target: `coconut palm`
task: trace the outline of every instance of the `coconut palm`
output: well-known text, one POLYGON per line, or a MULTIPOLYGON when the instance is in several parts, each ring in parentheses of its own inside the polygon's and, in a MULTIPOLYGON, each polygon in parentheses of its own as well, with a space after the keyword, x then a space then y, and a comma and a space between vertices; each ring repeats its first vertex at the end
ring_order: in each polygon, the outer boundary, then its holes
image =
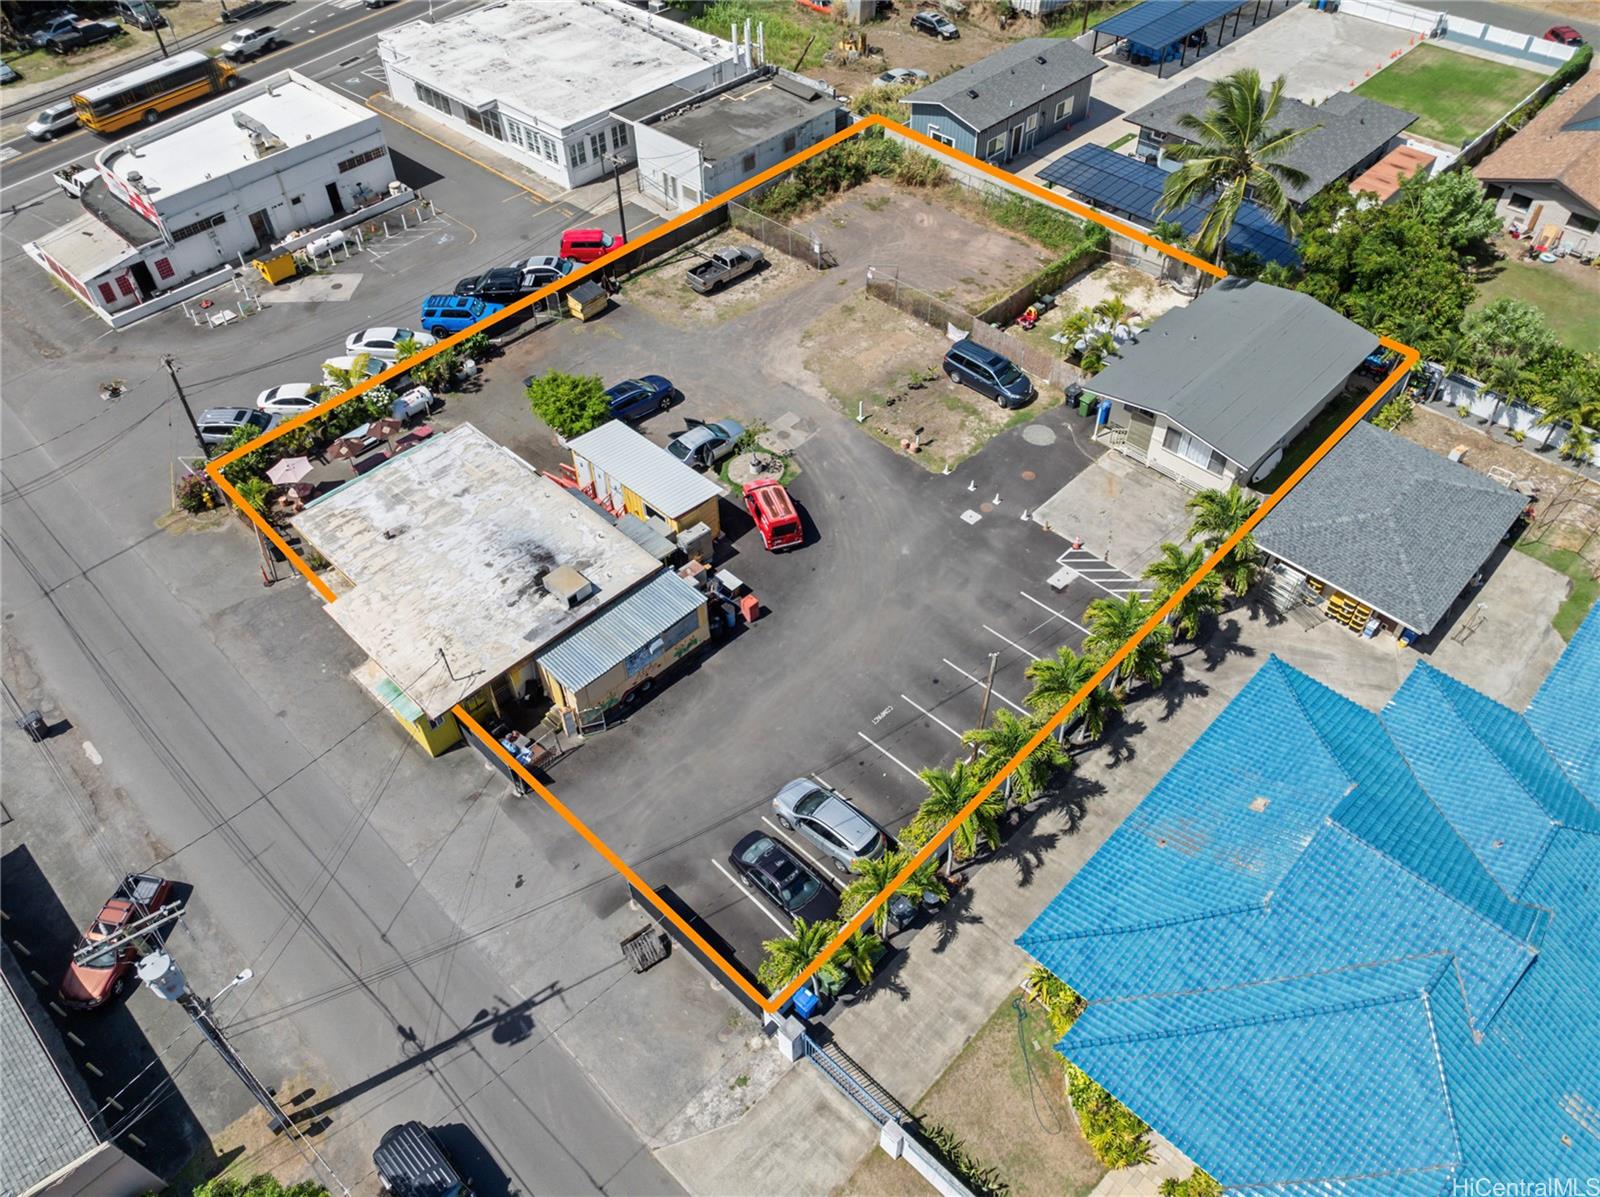
MULTIPOLYGON (((1167 541, 1161 545, 1161 556, 1146 566, 1142 576, 1156 585, 1151 599, 1159 606, 1202 568, 1209 552, 1202 546, 1183 547, 1167 541)), ((1213 572, 1201 579, 1177 604, 1168 617, 1179 639, 1193 640, 1197 636, 1201 619, 1220 610, 1222 582, 1213 572)))
MULTIPOLYGON (((1041 722, 1035 719, 1023 720, 1005 709, 996 712, 988 727, 967 731, 962 737, 963 743, 977 748, 981 754, 974 764, 981 781, 987 782, 1020 752, 1038 730, 1041 722)), ((1047 736, 1017 767, 1006 779, 1002 793, 1006 804, 1026 805, 1039 797, 1054 770, 1071 765, 1071 758, 1056 740, 1047 736)))
MULTIPOLYGON (((924 769, 918 775, 929 790, 913 820, 934 834, 961 816, 963 809, 983 785, 963 759, 948 769, 924 769)), ((961 819, 946 842, 947 874, 953 875, 957 856, 970 857, 975 853, 980 834, 994 849, 1000 845, 999 819, 1004 809, 1004 800, 993 794, 970 815, 961 819)))
MULTIPOLYGON (((1261 501, 1257 496, 1245 494, 1236 482, 1225 491, 1210 489, 1197 492, 1185 503, 1192 516, 1188 537, 1203 545, 1208 554, 1232 536, 1257 510, 1261 501)), ((1261 569, 1261 554, 1252 535, 1245 535, 1219 565, 1216 573, 1233 594, 1242 595, 1250 589, 1261 569)))
POLYGON ((351 389, 365 380, 370 363, 370 353, 361 353, 354 356, 349 369, 345 369, 324 365, 324 372, 335 381, 337 393, 351 389))
MULTIPOLYGON (((876 859, 857 858, 850 866, 855 878, 841 892, 840 916, 847 920, 890 885, 913 856, 913 849, 902 847, 888 850, 876 859)), ((921 902, 926 895, 942 902, 948 897, 947 890, 938 878, 936 865, 930 861, 925 863, 895 892, 914 902, 921 902)), ((876 936, 887 938, 888 932, 889 905, 886 901, 873 912, 871 925, 876 936)))
MULTIPOLYGON (((805 919, 795 918, 790 936, 766 940, 762 945, 765 955, 757 970, 757 979, 771 995, 779 992, 808 967, 838 931, 840 923, 830 920, 820 920, 808 923, 805 919)), ((835 988, 843 982, 843 973, 832 958, 821 965, 814 978, 824 987, 835 988)))
MULTIPOLYGON (((1100 667, 1092 657, 1078 655, 1070 647, 1061 646, 1054 657, 1042 658, 1029 663, 1025 675, 1034 684, 1025 701, 1031 710, 1047 717, 1071 701, 1100 667)), ((1098 686, 1089 691, 1079 708, 1082 718, 1080 736, 1082 740, 1097 739, 1103 734, 1109 717, 1121 709, 1121 700, 1110 688, 1098 686)))
POLYGON ((827 963, 840 973, 852 974, 860 985, 865 986, 871 981, 878 958, 883 954, 885 945, 877 935, 866 931, 858 931, 844 942, 827 963))
POLYGON ((1096 316, 1108 322, 1113 329, 1119 324, 1125 323, 1133 311, 1122 296, 1113 294, 1103 299, 1093 307, 1093 311, 1096 316))
POLYGON ((1084 648, 1105 660, 1130 642, 1133 646, 1118 666, 1116 675, 1125 690, 1131 682, 1142 681, 1153 687, 1160 684, 1169 656, 1167 648, 1173 630, 1165 623, 1158 624, 1140 639, 1135 640, 1139 630, 1157 608, 1157 604, 1138 595, 1129 595, 1122 598, 1102 598, 1090 603, 1086 612, 1091 624, 1084 648))
POLYGON ((1521 357, 1513 354, 1494 358, 1489 367, 1485 381, 1488 388, 1495 396, 1498 402, 1491 420, 1499 414, 1500 406, 1507 405, 1516 399, 1526 383, 1526 370, 1521 357))
POLYGON ((1301 222, 1285 188, 1306 186, 1309 176, 1282 161, 1298 140, 1321 126, 1292 129, 1273 126, 1287 81, 1280 75, 1264 92, 1258 71, 1245 68, 1212 83, 1206 91, 1210 106, 1206 112, 1183 114, 1178 124, 1192 139, 1166 145, 1165 156, 1183 164, 1166 178, 1156 215, 1177 211, 1193 203, 1210 204, 1205 217, 1194 237, 1195 249, 1220 265, 1224 259, 1228 235, 1247 195, 1293 238, 1298 236, 1301 222))

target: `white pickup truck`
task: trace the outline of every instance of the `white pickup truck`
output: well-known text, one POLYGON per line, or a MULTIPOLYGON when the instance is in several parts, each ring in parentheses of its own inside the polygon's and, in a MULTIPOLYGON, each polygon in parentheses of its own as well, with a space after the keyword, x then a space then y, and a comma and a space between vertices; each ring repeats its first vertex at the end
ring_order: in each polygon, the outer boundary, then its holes
POLYGON ((53 171, 53 177, 58 187, 69 197, 75 199, 80 198, 88 187, 100 177, 98 171, 71 164, 53 171))
POLYGON ((272 48, 279 41, 279 36, 274 25, 239 29, 220 47, 219 52, 222 57, 235 61, 254 57, 272 48))

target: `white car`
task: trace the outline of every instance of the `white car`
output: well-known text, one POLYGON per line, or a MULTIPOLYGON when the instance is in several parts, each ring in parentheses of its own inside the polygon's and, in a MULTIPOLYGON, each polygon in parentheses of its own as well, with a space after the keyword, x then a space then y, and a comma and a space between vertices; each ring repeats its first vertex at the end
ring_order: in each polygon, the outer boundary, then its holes
POLYGON ((41 110, 25 128, 27 135, 35 141, 47 141, 78 126, 79 120, 77 112, 71 101, 63 101, 49 106, 41 110))
POLYGON ((257 396, 256 409, 271 414, 292 415, 311 409, 328 397, 327 386, 316 384, 285 384, 264 390, 257 396))
POLYGON ((928 73, 919 69, 896 67, 887 70, 878 76, 875 81, 881 85, 900 85, 927 81, 929 77, 928 73))
POLYGON ((337 391, 342 391, 346 385, 342 379, 335 377, 329 372, 331 368, 347 373, 355 369, 358 359, 365 356, 364 378, 354 380, 358 382, 373 377, 389 368, 391 363, 370 355, 362 354, 336 357, 327 360, 323 365, 323 384, 337 391))
POLYGON ((386 365, 395 363, 398 359, 397 344, 410 339, 423 349, 436 344, 436 338, 423 331, 391 326, 369 328, 349 335, 345 342, 346 353, 352 355, 364 353, 381 360, 386 365))

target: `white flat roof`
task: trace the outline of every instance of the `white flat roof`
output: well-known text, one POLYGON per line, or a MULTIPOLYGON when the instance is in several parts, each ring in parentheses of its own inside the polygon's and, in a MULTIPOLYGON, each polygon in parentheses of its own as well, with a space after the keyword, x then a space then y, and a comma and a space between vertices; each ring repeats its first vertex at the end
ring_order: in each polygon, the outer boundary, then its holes
POLYGON ((722 61, 732 61, 735 51, 729 41, 633 8, 616 0, 518 0, 474 11, 433 24, 420 20, 380 34, 381 58, 406 74, 479 109, 499 100, 560 130, 722 61))
POLYGON ((422 443, 313 503, 292 521, 305 540, 354 583, 327 608, 331 616, 408 698, 433 719, 659 569, 659 563, 606 519, 468 423, 422 443), (575 567, 598 591, 571 609, 541 585, 546 572, 561 566, 575 567))
POLYGON ((143 188, 155 199, 173 196, 199 184, 271 157, 257 157, 246 130, 234 121, 235 113, 245 113, 282 141, 286 149, 379 119, 376 114, 293 72, 285 72, 187 116, 173 120, 149 132, 137 134, 100 155, 101 164, 125 180, 131 170, 141 174, 143 188))
POLYGON ((38 238, 33 244, 74 277, 85 283, 122 262, 136 256, 136 250, 92 214, 85 213, 66 224, 38 238))

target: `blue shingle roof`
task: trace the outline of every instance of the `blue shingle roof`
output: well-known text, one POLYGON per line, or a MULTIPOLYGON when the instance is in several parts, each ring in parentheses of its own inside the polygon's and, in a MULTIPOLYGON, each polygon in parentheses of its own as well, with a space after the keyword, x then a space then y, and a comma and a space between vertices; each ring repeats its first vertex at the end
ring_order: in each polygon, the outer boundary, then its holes
POLYGON ((1524 718, 1424 664, 1419 665, 1379 718, 1276 659, 1270 659, 1018 941, 1090 1001, 1059 1049, 1230 1188, 1293 1194, 1449 1194, 1456 1179, 1600 1174, 1600 1040, 1593 1017, 1600 935, 1600 833, 1593 780, 1600 721, 1574 719, 1600 691, 1600 621, 1591 616, 1524 718))

